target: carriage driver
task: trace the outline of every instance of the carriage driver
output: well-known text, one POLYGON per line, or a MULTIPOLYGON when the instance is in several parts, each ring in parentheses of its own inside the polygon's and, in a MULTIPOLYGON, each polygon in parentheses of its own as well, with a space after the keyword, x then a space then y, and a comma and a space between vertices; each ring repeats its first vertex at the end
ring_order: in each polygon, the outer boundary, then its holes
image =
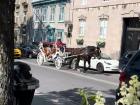
POLYGON ((65 52, 64 51, 64 45, 65 45, 61 40, 61 38, 59 38, 56 43, 56 46, 61 53, 65 52))

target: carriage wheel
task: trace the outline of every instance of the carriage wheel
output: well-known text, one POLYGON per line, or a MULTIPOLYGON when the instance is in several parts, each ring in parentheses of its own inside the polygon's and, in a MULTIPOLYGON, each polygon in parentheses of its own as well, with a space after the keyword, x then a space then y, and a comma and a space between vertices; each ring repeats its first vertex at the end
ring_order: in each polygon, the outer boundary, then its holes
POLYGON ((74 58, 71 63, 70 68, 74 70, 77 68, 76 62, 77 64, 77 58, 74 58))
POLYGON ((62 58, 61 57, 57 57, 54 63, 55 63, 55 65, 56 69, 60 69, 62 66, 62 58))
POLYGON ((30 59, 33 58, 32 54, 28 54, 30 55, 28 56, 30 59))
POLYGON ((38 65, 42 65, 44 60, 43 55, 40 53, 38 53, 37 57, 37 61, 38 65))

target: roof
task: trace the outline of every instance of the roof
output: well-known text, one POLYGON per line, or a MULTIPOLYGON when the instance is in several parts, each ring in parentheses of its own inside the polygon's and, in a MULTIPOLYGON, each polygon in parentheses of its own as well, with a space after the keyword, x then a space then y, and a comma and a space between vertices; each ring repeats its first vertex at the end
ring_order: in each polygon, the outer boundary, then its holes
POLYGON ((32 4, 33 6, 40 5, 48 4, 52 3, 56 3, 65 2, 69 2, 66 0, 32 0, 32 4))

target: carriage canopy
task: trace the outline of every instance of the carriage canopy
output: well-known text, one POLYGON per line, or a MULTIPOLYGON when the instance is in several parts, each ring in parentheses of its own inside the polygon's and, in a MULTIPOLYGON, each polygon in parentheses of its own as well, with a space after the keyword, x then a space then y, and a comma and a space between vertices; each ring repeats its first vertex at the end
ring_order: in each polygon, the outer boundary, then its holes
POLYGON ((62 42, 56 41, 58 42, 43 42, 43 46, 45 47, 57 45, 55 46, 59 47, 66 46, 66 44, 62 42))

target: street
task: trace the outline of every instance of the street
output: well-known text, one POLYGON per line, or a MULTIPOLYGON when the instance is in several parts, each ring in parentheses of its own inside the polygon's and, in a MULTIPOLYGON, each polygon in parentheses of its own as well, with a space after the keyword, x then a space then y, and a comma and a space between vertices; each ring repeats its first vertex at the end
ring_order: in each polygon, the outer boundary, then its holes
POLYGON ((114 105, 115 95, 115 89, 116 89, 118 85, 119 75, 118 73, 114 73, 108 72, 102 74, 98 74, 97 72, 90 70, 86 73, 84 73, 68 69, 67 67, 63 67, 62 70, 56 70, 54 66, 48 66, 48 64, 46 64, 42 66, 37 65, 36 60, 37 59, 19 59, 22 61, 28 63, 31 67, 31 72, 33 76, 34 77, 40 80, 40 87, 37 89, 36 89, 32 105, 80 105, 81 99, 78 92, 79 89, 84 89, 88 91, 95 91, 93 92, 101 91, 106 99, 106 105, 114 105))

